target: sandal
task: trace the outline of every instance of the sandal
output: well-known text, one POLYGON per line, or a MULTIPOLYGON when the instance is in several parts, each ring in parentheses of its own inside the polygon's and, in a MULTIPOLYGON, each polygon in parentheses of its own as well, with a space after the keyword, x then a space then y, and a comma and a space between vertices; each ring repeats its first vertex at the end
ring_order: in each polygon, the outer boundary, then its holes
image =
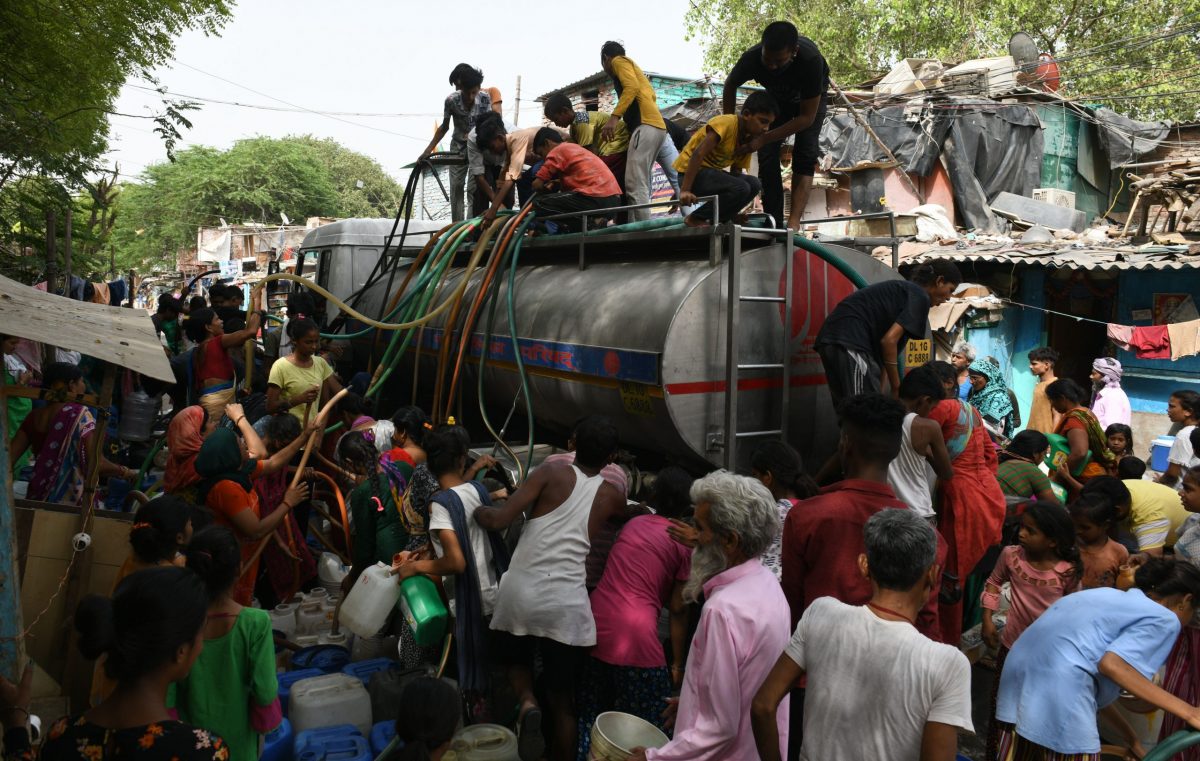
POLYGON ((545 753, 545 742, 542 732, 542 712, 540 707, 532 706, 517 720, 518 754, 522 761, 541 761, 545 753))

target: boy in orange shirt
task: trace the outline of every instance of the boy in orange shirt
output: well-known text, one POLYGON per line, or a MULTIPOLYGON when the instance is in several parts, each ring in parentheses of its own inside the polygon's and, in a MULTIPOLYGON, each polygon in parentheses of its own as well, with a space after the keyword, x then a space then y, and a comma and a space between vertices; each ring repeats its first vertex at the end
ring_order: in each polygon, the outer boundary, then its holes
MULTIPOLYGON (((553 128, 544 127, 534 136, 533 152, 543 160, 533 182, 533 189, 537 192, 532 201, 535 210, 541 217, 565 213, 608 209, 621 205, 622 195, 618 183, 606 164, 588 149, 578 144, 564 142, 561 134, 553 128)), ((579 230, 580 217, 553 220, 560 229, 579 230)))

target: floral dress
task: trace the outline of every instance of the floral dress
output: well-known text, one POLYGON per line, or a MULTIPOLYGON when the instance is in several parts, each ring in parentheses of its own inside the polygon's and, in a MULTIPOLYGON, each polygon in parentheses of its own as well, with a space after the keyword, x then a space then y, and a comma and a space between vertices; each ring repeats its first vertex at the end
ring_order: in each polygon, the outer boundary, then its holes
POLYGON ((164 721, 143 726, 116 730, 104 728, 88 722, 82 717, 72 721, 64 716, 51 727, 39 753, 31 748, 28 731, 24 728, 10 729, 4 734, 6 761, 31 761, 39 756, 45 761, 229 761, 229 750, 221 738, 205 730, 176 721, 164 721))

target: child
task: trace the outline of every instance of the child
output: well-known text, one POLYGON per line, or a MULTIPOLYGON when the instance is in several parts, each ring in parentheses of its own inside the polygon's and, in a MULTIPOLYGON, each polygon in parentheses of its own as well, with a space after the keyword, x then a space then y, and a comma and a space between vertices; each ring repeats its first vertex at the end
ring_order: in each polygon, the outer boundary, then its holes
POLYGON ((1200 566, 1200 466, 1196 466, 1189 469, 1185 474, 1182 485, 1181 500, 1184 507, 1191 514, 1179 528, 1179 537, 1174 547, 1175 554, 1181 558, 1187 560, 1193 564, 1200 566))
POLYGON ((1048 347, 1042 347, 1029 352, 1029 365, 1031 373, 1039 380, 1033 391, 1029 420, 1025 428, 1047 434, 1054 433, 1057 423, 1057 415, 1053 410, 1045 393, 1048 386, 1057 380, 1055 373, 1055 365, 1059 358, 1058 352, 1048 347))
POLYGON ((487 682, 485 635, 496 603, 500 575, 507 569, 508 551, 498 533, 487 531, 473 519, 477 509, 492 505, 492 498, 480 482, 465 480, 469 443, 468 433, 459 426, 443 426, 424 438, 429 471, 437 478, 441 489, 431 500, 428 528, 434 559, 416 560, 406 554, 394 568, 402 580, 420 574, 453 578, 451 610, 455 615, 455 635, 458 645, 458 676, 461 687, 469 693, 484 690, 487 682))
POLYGON ((233 349, 240 350, 246 341, 254 339, 263 320, 262 312, 251 314, 244 330, 226 333, 223 321, 213 309, 204 308, 192 312, 184 326, 185 333, 196 346, 191 357, 192 373, 200 404, 204 407, 210 419, 220 420, 226 404, 235 402, 235 367, 229 351, 233 349))
MULTIPOLYGON (((820 489, 804 469, 801 455, 784 441, 770 440, 757 447, 752 454, 750 474, 770 490, 778 509, 781 530, 788 513, 799 501, 816 496, 820 489)), ((782 574, 781 551, 782 534, 778 534, 767 550, 762 554, 760 561, 779 579, 782 574)))
POLYGON ((593 152, 610 170, 619 185, 623 186, 627 152, 629 143, 629 132, 623 121, 618 121, 613 137, 607 141, 601 137, 602 128, 612 115, 608 112, 583 110, 575 111, 569 97, 563 93, 553 93, 545 102, 544 117, 559 128, 568 129, 571 141, 593 152))
MULTIPOLYGON (((1162 687, 1181 700, 1200 701, 1200 671, 1197 667, 1200 656, 1200 629, 1193 626, 1185 626, 1167 662, 1162 687)), ((1176 558, 1193 566, 1200 566, 1200 466, 1194 466, 1183 473, 1181 500, 1184 507, 1190 514, 1179 530, 1179 537, 1174 547, 1176 558)), ((1164 719, 1160 738, 1165 738, 1176 731, 1190 729, 1185 723, 1168 713, 1164 719)), ((1180 755, 1186 761, 1196 761, 1196 749, 1192 748, 1180 755)))
POLYGON ((208 592, 209 601, 207 621, 203 628, 204 646, 190 673, 175 685, 174 702, 181 719, 209 729, 223 737, 230 749, 229 761, 255 761, 258 757, 259 736, 278 726, 282 719, 278 695, 274 646, 270 616, 263 610, 244 607, 234 600, 232 593, 241 572, 241 552, 238 540, 229 529, 214 526, 197 533, 189 546, 187 566, 201 577, 208 592))
MULTIPOLYGON (((612 173, 603 161, 584 147, 571 143, 565 143, 561 134, 555 128, 545 127, 538 131, 534 138, 533 148, 536 155, 542 158, 542 163, 536 174, 532 187, 538 193, 533 199, 533 205, 538 214, 546 216, 565 213, 607 209, 622 205, 621 189, 612 173)), ((572 217, 553 221, 557 226, 568 231, 580 229, 580 218, 572 217)))
MULTIPOLYGON (((697 204, 699 196, 718 195, 719 222, 729 222, 761 192, 761 184, 757 177, 742 174, 750 165, 750 151, 738 156, 736 151, 768 131, 780 110, 776 100, 764 91, 757 91, 747 97, 740 116, 725 114, 713 118, 690 139, 673 166, 683 173, 680 201, 685 206, 697 204)), ((687 226, 698 227, 713 223, 713 205, 707 202, 684 219, 687 226)), ((783 220, 776 220, 778 226, 783 220)))
MULTIPOLYGON (((1004 661, 1014 642, 1050 605, 1070 592, 1077 591, 1083 574, 1083 566, 1077 546, 1075 526, 1066 511, 1056 502, 1039 501, 1030 506, 1022 515, 1018 545, 1005 547, 986 583, 981 602, 985 612, 982 625, 983 638, 989 647, 999 650, 995 661, 997 674, 1002 672, 1004 661), (999 610, 1001 587, 1005 582, 1009 582, 1011 601, 1003 634, 998 633, 991 613, 999 610)), ((993 718, 988 735, 988 758, 997 758, 998 728, 993 718)), ((996 714, 998 679, 992 697, 992 717, 996 714)))
POLYGON ((315 418, 320 409, 322 398, 329 398, 342 389, 342 385, 325 359, 317 354, 320 347, 320 331, 316 322, 307 317, 289 321, 288 333, 292 340, 292 353, 275 361, 270 370, 267 391, 267 413, 274 414, 288 412, 304 423, 315 418))
MULTIPOLYGON (((490 92, 482 88, 483 72, 465 64, 459 64, 450 74, 450 82, 456 89, 444 100, 443 121, 435 131, 433 138, 418 160, 423 162, 436 150, 438 145, 452 128, 450 152, 462 156, 466 154, 468 134, 479 118, 493 112, 490 92)), ((459 164, 450 168, 450 188, 452 221, 461 221, 464 216, 464 186, 467 176, 467 168, 459 164)))
POLYGON ((1171 423, 1183 426, 1176 435, 1168 456, 1169 464, 1167 470, 1159 477, 1158 482, 1165 485, 1178 487, 1182 472, 1193 466, 1195 455, 1191 442, 1191 435, 1200 423, 1200 393, 1187 389, 1174 392, 1169 399, 1167 413, 1171 423))
POLYGON ((1131 455, 1134 450, 1133 432, 1130 426, 1119 423, 1114 423, 1105 428, 1105 433, 1109 449, 1116 456, 1118 464, 1125 457, 1131 455))
POLYGON ((390 757, 390 761, 440 761, 450 747, 452 737, 457 728, 461 710, 460 698, 457 691, 446 681, 430 677, 419 677, 405 685, 398 702, 403 708, 395 722, 396 738, 404 744, 390 757))
MULTIPOLYGON (((267 610, 275 603, 287 601, 316 575, 316 562, 300 527, 302 518, 307 524, 308 505, 301 505, 287 513, 262 555, 263 578, 256 585, 257 596, 267 610)), ((263 519, 282 508, 295 468, 284 468, 271 474, 255 479, 254 485, 263 519)), ((273 456, 293 443, 302 433, 299 421, 292 415, 266 416, 264 443, 269 456, 273 456)))
POLYGON ((1097 494, 1085 494, 1068 506, 1068 511, 1074 524, 1080 554, 1083 566, 1082 588, 1115 587, 1120 568, 1128 562, 1129 554, 1127 549, 1109 536, 1118 523, 1118 510, 1109 498, 1097 494))

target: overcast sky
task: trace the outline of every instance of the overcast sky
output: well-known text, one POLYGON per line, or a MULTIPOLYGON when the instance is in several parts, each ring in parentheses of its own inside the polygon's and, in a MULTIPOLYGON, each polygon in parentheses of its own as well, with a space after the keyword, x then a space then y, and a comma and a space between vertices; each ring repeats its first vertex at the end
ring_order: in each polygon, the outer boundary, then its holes
MULTIPOLYGON (((241 0, 219 38, 191 32, 177 40, 175 64, 156 72, 161 84, 174 93, 262 106, 290 108, 281 101, 311 110, 406 115, 401 117, 346 115, 335 117, 206 103, 188 116, 195 126, 184 135, 184 145, 200 144, 225 148, 241 137, 307 134, 330 138, 374 158, 394 177, 423 150, 440 118, 451 68, 464 61, 484 70, 486 85, 502 89, 506 119, 512 121, 518 75, 522 76, 520 125, 532 125, 541 114, 533 98, 599 71, 599 48, 608 39, 622 40, 630 54, 645 70, 691 78, 703 76, 701 43, 684 39, 684 16, 690 0, 606 0, 602 2, 527 0, 518 3, 472 0, 452 2, 365 0, 344 0, 339 4, 309 0, 241 0)), ((165 152, 149 121, 113 116, 110 161, 119 163, 124 177, 136 176, 146 165, 165 159, 165 152)), ((121 92, 116 111, 148 115, 160 101, 143 80, 131 80, 121 92)))

